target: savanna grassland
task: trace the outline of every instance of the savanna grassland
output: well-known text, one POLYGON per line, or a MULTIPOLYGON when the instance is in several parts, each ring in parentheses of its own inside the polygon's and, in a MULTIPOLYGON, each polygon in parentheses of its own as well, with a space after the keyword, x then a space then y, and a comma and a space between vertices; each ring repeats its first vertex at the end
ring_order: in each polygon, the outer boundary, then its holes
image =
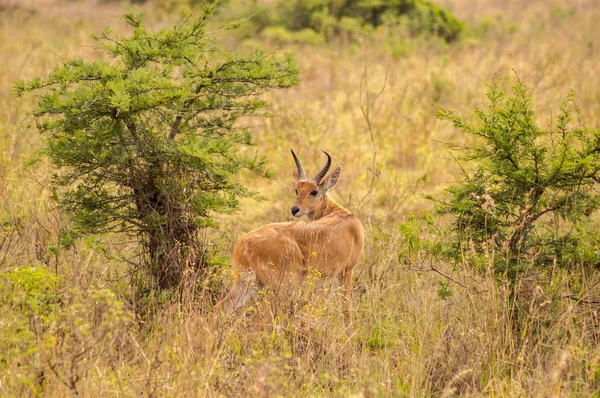
MULTIPOLYGON (((478 272, 466 262, 456 263, 431 248, 450 239, 450 217, 436 217, 427 194, 442 201, 468 163, 459 164, 445 143, 475 145, 475 141, 435 115, 439 106, 474 120, 474 108, 485 103, 486 84, 500 77, 500 87, 508 90, 519 77, 529 88, 539 126, 547 126, 571 89, 580 110, 580 123, 596 129, 600 124, 600 3, 593 0, 527 0, 438 1, 466 24, 459 39, 450 43, 433 37, 400 35, 393 41, 380 30, 326 43, 292 43, 285 45, 271 37, 238 38, 232 33, 222 40, 225 46, 295 52, 302 82, 296 87, 266 94, 270 117, 244 120, 251 128, 256 147, 267 159, 276 177, 271 180, 245 173, 240 180, 269 200, 244 200, 236 214, 219 217, 220 228, 202 231, 215 265, 214 278, 185 285, 179 293, 153 291, 140 298, 136 289, 136 238, 107 235, 64 240, 71 220, 51 199, 51 166, 36 155, 42 141, 28 112, 36 101, 35 95, 14 96, 14 80, 44 76, 67 58, 97 59, 100 55, 89 35, 110 25, 116 32, 125 31, 125 24, 114 16, 124 11, 123 4, 88 1, 2 1, 0 7, 0 392, 4 396, 417 396, 600 396, 600 270, 587 262, 566 268, 530 269, 513 290, 492 272, 478 272), (225 284, 228 257, 238 236, 266 223, 292 220, 289 210, 294 200, 292 147, 312 173, 324 164, 323 148, 342 166, 342 179, 331 195, 361 218, 366 234, 364 258, 355 273, 352 323, 344 323, 337 286, 317 292, 310 276, 301 293, 274 315, 267 297, 261 297, 247 315, 228 316, 212 310, 216 294, 225 284)), ((159 1, 142 6, 151 27, 167 26, 177 18, 177 9, 159 1)), ((592 229, 600 222, 596 213, 587 220, 592 229)))

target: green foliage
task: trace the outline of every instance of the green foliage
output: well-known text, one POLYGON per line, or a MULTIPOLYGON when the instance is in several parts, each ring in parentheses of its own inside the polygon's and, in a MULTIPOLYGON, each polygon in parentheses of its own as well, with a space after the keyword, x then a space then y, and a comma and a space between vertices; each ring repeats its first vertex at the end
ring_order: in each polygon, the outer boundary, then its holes
POLYGON ((88 294, 74 289, 66 293, 57 293, 58 278, 41 265, 15 269, 0 275, 0 296, 1 316, 3 323, 0 329, 0 369, 9 368, 18 369, 18 374, 9 382, 8 388, 24 388, 37 394, 43 394, 46 376, 50 371, 76 396, 78 383, 84 378, 95 363, 93 358, 100 355, 112 357, 117 356, 118 346, 130 324, 131 315, 111 291, 105 289, 93 290, 88 294))
POLYGON ((452 292, 449 288, 449 282, 447 281, 442 280, 438 280, 438 284, 437 295, 440 300, 446 300, 452 296, 452 292))
POLYGON ((45 331, 48 320, 57 309, 60 301, 60 295, 56 294, 56 288, 57 278, 53 275, 43 266, 29 266, 14 269, 0 274, 0 371, 10 368, 15 368, 19 370, 5 387, 9 389, 17 385, 24 385, 37 393, 41 393, 41 384, 40 375, 44 366, 38 353, 38 344, 40 337, 45 331))
POLYGON ((391 320, 386 319, 372 326, 371 334, 368 339, 365 339, 367 346, 371 351, 375 351, 385 349, 389 347, 393 346, 395 338, 397 338, 394 333, 397 326, 392 323, 391 320))
POLYGON ((463 24, 449 12, 427 0, 395 0, 383 2, 378 0, 351 0, 347 1, 331 0, 320 1, 306 0, 278 1, 265 3, 230 0, 225 3, 224 14, 232 14, 244 17, 255 14, 251 21, 255 24, 255 30, 268 32, 273 37, 275 32, 279 32, 281 41, 301 41, 303 37, 315 43, 314 36, 306 34, 307 30, 317 32, 327 39, 342 33, 357 34, 364 27, 392 26, 400 24, 405 24, 412 34, 432 34, 449 42, 455 40, 463 29, 463 24))
POLYGON ((87 296, 76 290, 70 291, 64 298, 68 301, 62 311, 53 314, 46 322, 46 330, 38 345, 38 350, 45 365, 74 395, 78 395, 78 383, 85 378, 95 365, 95 358, 102 356, 115 360, 120 356, 119 349, 122 344, 132 317, 131 313, 124 308, 124 304, 116 298, 114 293, 106 289, 94 290, 87 296))
POLYGON ((508 96, 498 89, 497 80, 489 89, 486 109, 476 109, 477 123, 471 124, 447 110, 441 109, 437 113, 441 119, 451 121, 460 131, 479 138, 475 145, 468 147, 450 147, 461 152, 460 160, 473 163, 473 169, 463 169, 462 181, 448 189, 452 199, 438 206, 439 213, 454 215, 453 227, 456 234, 453 254, 458 258, 469 256, 491 258, 497 272, 507 274, 512 281, 526 260, 536 266, 571 265, 579 261, 579 248, 586 238, 582 227, 590 214, 598 209, 599 199, 596 188, 600 178, 600 130, 593 130, 572 122, 573 114, 576 110, 571 92, 563 101, 554 123, 543 129, 535 123, 527 88, 521 80, 513 88, 513 94, 508 96))
POLYGON ((438 232, 437 228, 434 224, 434 219, 431 213, 427 211, 422 211, 419 215, 409 214, 405 223, 402 223, 398 226, 401 239, 397 249, 398 259, 399 263, 417 264, 421 262, 425 256, 439 256, 443 250, 443 245, 438 232))
POLYGON ((49 272, 46 268, 38 266, 33 266, 29 267, 17 268, 12 271, 0 274, 0 291, 5 305, 19 305, 21 313, 27 316, 45 314, 49 312, 50 305, 55 301, 53 292, 57 278, 49 272))
MULTIPOLYGON (((164 288, 179 283, 185 267, 202 263, 202 250, 196 246, 197 229, 214 225, 212 214, 236 211, 240 197, 258 197, 235 180, 234 176, 244 168, 269 178, 264 159, 255 154, 247 155, 241 149, 252 144, 250 132, 236 123, 242 117, 263 116, 259 111, 267 104, 260 94, 272 89, 287 88, 298 83, 298 71, 291 53, 280 59, 257 50, 249 54, 225 51, 218 46, 216 36, 206 29, 216 1, 204 6, 200 16, 190 15, 175 26, 151 32, 144 27, 143 16, 134 9, 121 17, 132 29, 131 36, 119 37, 108 29, 94 38, 111 60, 87 62, 81 59, 72 59, 55 68, 48 78, 16 82, 16 90, 19 95, 32 91, 42 91, 33 113, 38 127, 44 138, 44 153, 51 159, 56 171, 53 178, 54 196, 62 206, 73 214, 75 231, 81 233, 132 232, 141 236, 147 258, 146 268, 164 288)), ((64 236, 66 244, 73 238, 64 236)), ((220 30, 230 30, 233 24, 220 30)))

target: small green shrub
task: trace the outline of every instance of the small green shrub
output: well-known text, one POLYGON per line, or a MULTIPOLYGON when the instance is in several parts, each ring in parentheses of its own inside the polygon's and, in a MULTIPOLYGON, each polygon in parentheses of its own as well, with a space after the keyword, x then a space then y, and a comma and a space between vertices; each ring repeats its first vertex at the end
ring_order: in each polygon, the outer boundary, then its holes
POLYGON ((554 121, 547 129, 536 125, 527 88, 520 78, 508 96, 499 89, 497 80, 489 89, 487 107, 475 111, 479 123, 469 123, 446 109, 438 109, 440 119, 451 121, 458 130, 478 138, 473 146, 449 146, 461 154, 458 159, 467 163, 462 167, 462 177, 459 183, 447 189, 451 200, 439 204, 438 213, 454 215, 453 227, 455 237, 452 253, 458 259, 481 255, 492 259, 496 272, 507 275, 511 281, 515 280, 517 272, 526 264, 542 267, 554 265, 567 266, 581 262, 581 247, 587 238, 583 227, 589 216, 598 209, 600 198, 596 187, 600 179, 600 130, 593 130, 572 121, 578 110, 570 93, 562 103, 554 121))
POLYGON ((10 390, 33 393, 39 395, 44 393, 46 381, 51 373, 74 395, 78 395, 78 386, 101 356, 115 358, 120 354, 120 345, 131 323, 132 315, 112 291, 105 289, 92 290, 87 293, 74 288, 67 292, 57 288, 58 278, 41 265, 16 268, 7 272, 0 273, 0 345, 0 371, 8 370, 14 375, 4 387, 10 390))
POLYGON ((0 274, 0 372, 8 371, 13 373, 14 377, 8 379, 3 387, 9 390, 17 390, 23 387, 39 395, 43 392, 44 378, 44 365, 40 355, 38 343, 47 330, 48 321, 57 310, 62 296, 56 293, 57 278, 43 266, 27 266, 5 271, 0 274))
POLYGON ((19 312, 27 316, 35 316, 48 314, 51 304, 55 302, 56 298, 54 290, 57 278, 52 274, 43 266, 18 267, 12 271, 0 273, 0 287, 1 299, 4 305, 13 306, 17 304, 20 308, 19 312))
POLYGON ((65 304, 61 311, 53 313, 46 321, 47 330, 39 341, 37 349, 44 365, 73 395, 78 396, 79 383, 86 378, 97 362, 100 357, 115 361, 122 355, 124 338, 131 323, 132 314, 125 309, 124 303, 118 300, 113 292, 107 289, 92 290, 88 295, 73 289, 65 295, 65 304))

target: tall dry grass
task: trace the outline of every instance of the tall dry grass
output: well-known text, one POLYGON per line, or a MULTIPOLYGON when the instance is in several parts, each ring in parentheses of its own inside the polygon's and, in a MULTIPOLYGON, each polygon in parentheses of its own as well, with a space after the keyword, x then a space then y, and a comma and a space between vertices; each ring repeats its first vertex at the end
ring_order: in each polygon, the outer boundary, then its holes
MULTIPOLYGON (((160 293, 149 293, 143 300, 149 316, 137 318, 128 259, 135 257, 135 242, 123 242, 114 237, 80 240, 67 250, 58 243, 70 220, 48 201, 50 169, 43 159, 25 168, 40 141, 26 113, 36 98, 16 99, 10 90, 13 80, 46 74, 65 57, 98 58, 88 34, 109 25, 123 28, 112 15, 119 13, 118 5, 90 2, 38 2, 0 2, 0 271, 2 275, 0 317, 0 391, 1 395, 168 396, 594 396, 600 387, 599 310, 597 303, 600 277, 597 272, 556 270, 521 281, 517 298, 493 278, 430 256, 424 245, 412 251, 409 261, 398 254, 409 250, 399 227, 409 214, 433 207, 421 193, 438 195, 457 178, 457 167, 442 142, 464 142, 465 138, 450 126, 435 119, 432 109, 438 105, 466 114, 484 102, 485 84, 500 75, 509 86, 515 70, 530 87, 541 123, 546 123, 568 90, 573 89, 587 126, 599 126, 600 25, 600 4, 594 1, 468 1, 446 0, 442 2, 470 24, 464 38, 452 45, 421 38, 399 40, 400 56, 392 57, 376 33, 355 45, 295 47, 303 81, 296 89, 269 94, 271 119, 251 120, 256 142, 278 176, 273 182, 242 176, 246 182, 271 200, 244 203, 239 214, 221 220, 222 232, 209 232, 220 254, 228 255, 236 239, 244 232, 268 222, 287 220, 293 197, 291 146, 311 170, 321 166, 320 149, 326 149, 343 168, 343 177, 332 195, 362 218, 367 231, 366 256, 355 277, 354 322, 346 328, 341 313, 337 286, 316 293, 310 277, 300 295, 279 306, 285 309, 274 314, 268 296, 261 297, 247 315, 225 316, 210 312, 208 287, 190 286, 179 301, 160 293), (5 275, 35 265, 43 278, 58 278, 43 289, 12 283, 5 275), (386 86, 373 105, 370 131, 360 106, 366 90, 375 93, 386 86), (449 275, 452 295, 442 300, 437 291, 449 275), (518 328, 508 309, 515 304, 521 308, 518 328), (42 304, 36 310, 29 301, 33 296, 42 304)), ((425 228, 418 230, 422 241, 435 238, 425 228)), ((149 8, 150 17, 157 25, 166 22, 149 8)))

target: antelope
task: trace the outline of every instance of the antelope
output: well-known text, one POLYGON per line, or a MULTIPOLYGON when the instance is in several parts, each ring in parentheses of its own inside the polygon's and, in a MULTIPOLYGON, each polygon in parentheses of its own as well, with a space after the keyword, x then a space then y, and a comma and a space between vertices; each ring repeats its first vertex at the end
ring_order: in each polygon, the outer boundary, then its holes
POLYGON ((223 303, 230 312, 239 309, 255 295, 258 289, 269 287, 280 294, 286 294, 288 280, 300 280, 314 269, 323 280, 338 279, 342 285, 344 316, 349 323, 352 288, 352 272, 363 254, 364 232, 359 218, 337 203, 329 196, 329 192, 339 181, 341 174, 341 167, 337 167, 327 175, 331 165, 331 157, 327 152, 323 151, 327 157, 326 165, 313 177, 309 179, 300 161, 292 149, 295 166, 293 173, 296 184, 296 200, 291 209, 292 215, 297 218, 306 216, 308 222, 301 221, 272 223, 250 232, 239 239, 234 248, 232 258, 232 264, 234 279, 223 303))

